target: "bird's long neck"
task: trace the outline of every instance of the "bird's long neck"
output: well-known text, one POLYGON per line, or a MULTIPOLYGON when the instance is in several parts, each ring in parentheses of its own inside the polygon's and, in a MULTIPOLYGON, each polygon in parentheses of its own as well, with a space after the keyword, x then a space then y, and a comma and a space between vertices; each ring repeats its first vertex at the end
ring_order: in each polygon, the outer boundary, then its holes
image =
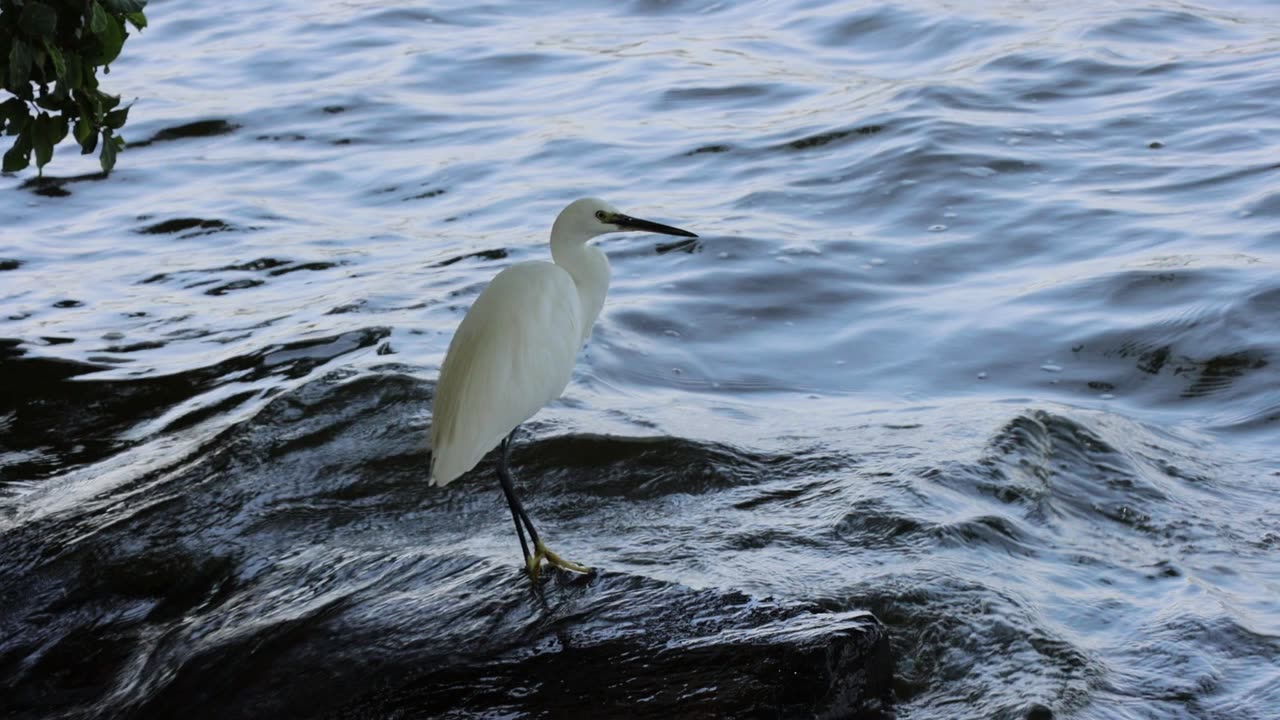
POLYGON ((557 224, 552 230, 551 251, 554 262, 569 273, 577 287, 583 323, 582 332, 582 342, 586 341, 601 310, 608 290, 610 275, 609 265, 605 254, 597 248, 587 245, 586 240, 580 236, 566 231, 557 224))

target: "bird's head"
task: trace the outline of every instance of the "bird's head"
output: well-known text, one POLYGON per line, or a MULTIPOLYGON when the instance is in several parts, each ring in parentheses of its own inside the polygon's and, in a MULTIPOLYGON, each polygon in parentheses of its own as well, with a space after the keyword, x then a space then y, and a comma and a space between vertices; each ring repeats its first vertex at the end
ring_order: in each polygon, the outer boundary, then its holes
POLYGON ((607 233, 641 231, 688 237, 697 237, 694 233, 667 225, 640 219, 624 214, 608 203, 597 198, 581 198, 569 204, 558 216, 553 227, 553 236, 579 239, 584 242, 594 237, 607 233))

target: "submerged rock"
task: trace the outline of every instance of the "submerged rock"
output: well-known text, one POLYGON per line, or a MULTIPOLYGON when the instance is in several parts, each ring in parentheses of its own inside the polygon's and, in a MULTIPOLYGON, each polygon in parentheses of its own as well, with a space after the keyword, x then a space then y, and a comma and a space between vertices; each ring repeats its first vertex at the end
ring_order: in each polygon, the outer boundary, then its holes
MULTIPOLYGON (((81 367, 52 368, 41 398, 17 403, 10 437, 51 437, 75 401, 94 391, 107 398, 89 418, 110 443, 148 398, 149 415, 171 407, 153 437, 128 438, 97 464, 63 465, 64 474, 25 486, 0 515, 0 718, 130 718, 721 717, 880 717, 891 695, 892 662, 885 629, 872 615, 846 607, 756 598, 728 588, 698 589, 642 575, 644 552, 619 559, 617 518, 643 511, 643 503, 749 483, 760 458, 680 440, 576 436, 526 444, 515 455, 545 521, 577 556, 601 562, 602 572, 589 578, 553 572, 535 589, 522 572, 500 492, 482 479, 434 492, 425 485, 427 385, 409 374, 336 372, 268 397, 224 391, 203 407, 170 389, 196 393, 217 369, 150 381, 70 382, 81 367), (204 419, 231 407, 240 420, 224 428, 204 419), (589 532, 572 533, 570 518, 586 519, 589 532)), ((274 347, 238 362, 241 371, 288 372, 333 347, 367 347, 371 332, 317 345, 274 347)))
POLYGON ((482 653, 420 675, 411 675, 391 689, 369 693, 338 713, 386 716, 401 712, 425 715, 492 715, 511 711, 537 716, 876 717, 891 691, 892 663, 884 627, 868 612, 820 613, 809 608, 754 601, 742 595, 693 590, 640 577, 608 574, 578 588, 560 586, 545 595, 557 605, 531 628, 520 647, 482 653))
POLYGON ((422 625, 442 629, 444 636, 404 632, 402 609, 380 608, 386 623, 372 622, 363 609, 304 619, 271 641, 226 645, 195 659, 138 717, 275 717, 786 717, 871 718, 888 716, 893 664, 884 627, 869 612, 822 612, 812 606, 756 600, 740 594, 692 589, 639 576, 606 573, 586 579, 557 576, 535 594, 515 572, 504 574, 506 587, 485 603, 490 633, 473 634, 476 607, 435 608, 422 625), (271 654, 272 662, 252 662, 257 653, 271 654))

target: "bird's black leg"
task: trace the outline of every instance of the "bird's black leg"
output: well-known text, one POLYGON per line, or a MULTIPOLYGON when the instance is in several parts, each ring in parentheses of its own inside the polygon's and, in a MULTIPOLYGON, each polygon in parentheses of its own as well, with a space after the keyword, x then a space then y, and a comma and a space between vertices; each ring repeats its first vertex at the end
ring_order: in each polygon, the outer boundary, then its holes
POLYGON ((514 429, 501 443, 497 471, 502 488, 512 514, 526 564, 528 564, 531 556, 522 521, 529 524, 530 532, 536 545, 537 537, 519 499, 515 492, 508 466, 510 442, 515 433, 514 429))
POLYGON ((514 430, 501 444, 497 472, 513 516, 530 576, 536 582, 539 575, 541 564, 544 560, 558 567, 578 573, 589 573, 590 569, 580 564, 565 560, 545 546, 541 541, 533 524, 515 492, 509 468, 510 444, 515 432, 514 430), (526 530, 532 543, 534 552, 530 555, 528 543, 525 537, 526 530))

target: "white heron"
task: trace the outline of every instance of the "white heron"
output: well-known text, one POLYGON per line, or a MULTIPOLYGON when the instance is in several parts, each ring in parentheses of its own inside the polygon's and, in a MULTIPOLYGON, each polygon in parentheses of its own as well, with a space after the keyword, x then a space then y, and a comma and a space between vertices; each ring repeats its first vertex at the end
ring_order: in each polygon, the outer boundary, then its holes
POLYGON ((529 574, 536 580, 543 560, 564 569, 586 574, 588 567, 562 559, 542 542, 514 489, 508 463, 511 440, 518 426, 560 396, 570 380, 576 356, 589 336, 606 298, 610 272, 605 253, 587 243, 596 236, 616 232, 643 231, 697 238, 686 230, 628 216, 601 199, 583 198, 570 203, 555 219, 550 238, 552 262, 530 261, 512 265, 495 276, 469 309, 454 335, 439 374, 432 407, 430 484, 444 486, 473 468, 493 447, 501 445, 496 471, 514 520, 529 574), (526 529, 533 546, 532 554, 525 536, 526 529))

